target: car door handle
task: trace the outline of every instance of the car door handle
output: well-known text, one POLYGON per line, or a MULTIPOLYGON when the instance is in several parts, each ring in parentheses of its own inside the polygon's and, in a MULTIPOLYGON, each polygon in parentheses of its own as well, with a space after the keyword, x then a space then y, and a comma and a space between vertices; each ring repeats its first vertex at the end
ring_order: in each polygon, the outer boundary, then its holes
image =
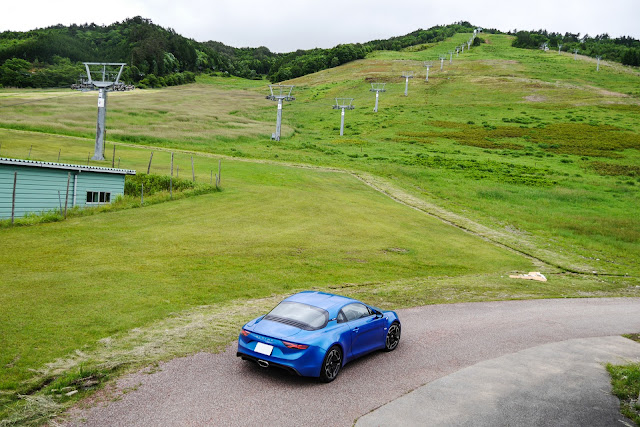
POLYGON ((353 329, 354 330, 352 331, 357 333, 359 330, 359 328, 357 327, 353 329))

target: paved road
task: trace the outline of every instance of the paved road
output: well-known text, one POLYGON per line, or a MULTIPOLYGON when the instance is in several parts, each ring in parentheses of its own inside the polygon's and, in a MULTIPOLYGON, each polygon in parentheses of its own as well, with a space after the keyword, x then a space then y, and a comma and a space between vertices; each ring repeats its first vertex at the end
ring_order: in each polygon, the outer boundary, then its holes
POLYGON ((619 336, 583 338, 542 345, 482 362, 431 382, 359 418, 355 427, 396 426, 400 417, 402 426, 524 427, 535 426, 588 426, 593 427, 624 426, 623 420, 631 422, 620 414, 618 399, 611 394, 610 378, 605 368, 606 363, 623 363, 629 360, 640 361, 640 344, 619 336))
POLYGON ((220 354, 200 353, 163 364, 160 371, 152 374, 138 373, 124 377, 117 383, 120 389, 133 389, 119 399, 75 413, 72 424, 97 426, 200 425, 233 426, 262 425, 334 425, 351 426, 357 419, 421 386, 473 365, 542 345, 571 339, 610 336, 640 331, 640 298, 623 299, 574 299, 490 302, 428 306, 398 311, 403 324, 402 340, 397 350, 390 353, 376 353, 346 365, 337 380, 329 384, 320 384, 311 380, 288 375, 278 370, 265 370, 235 357, 235 345, 220 354))

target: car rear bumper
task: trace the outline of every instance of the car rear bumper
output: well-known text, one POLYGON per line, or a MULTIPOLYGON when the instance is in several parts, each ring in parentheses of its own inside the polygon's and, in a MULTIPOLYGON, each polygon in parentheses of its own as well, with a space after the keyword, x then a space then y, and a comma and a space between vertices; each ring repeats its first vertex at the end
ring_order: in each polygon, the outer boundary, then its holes
MULTIPOLYGON (((283 358, 281 353, 269 355, 265 355, 254 351, 255 342, 246 343, 241 338, 238 342, 237 355, 239 357, 258 362, 260 360, 268 362, 269 366, 278 367, 291 372, 295 372, 297 375, 311 377, 318 377, 320 372, 320 367, 325 354, 319 347, 311 346, 306 350, 302 350, 287 354, 283 358)), ((273 352, 276 353, 277 346, 273 352)))
POLYGON ((237 357, 241 357, 243 360, 247 360, 252 361, 256 363, 260 366, 265 368, 272 367, 282 369, 290 373, 300 376, 303 375, 293 367, 254 356, 243 353, 238 351, 236 355, 237 357), (267 363, 266 367, 264 363, 267 363))

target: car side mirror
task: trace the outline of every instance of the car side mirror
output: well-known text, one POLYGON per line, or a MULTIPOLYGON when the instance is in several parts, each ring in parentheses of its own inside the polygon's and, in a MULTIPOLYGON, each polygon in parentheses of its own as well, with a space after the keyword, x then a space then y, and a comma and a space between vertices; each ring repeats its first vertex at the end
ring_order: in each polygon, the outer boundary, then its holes
POLYGON ((378 311, 374 311, 375 317, 377 318, 381 318, 383 317, 383 313, 382 313, 378 311))

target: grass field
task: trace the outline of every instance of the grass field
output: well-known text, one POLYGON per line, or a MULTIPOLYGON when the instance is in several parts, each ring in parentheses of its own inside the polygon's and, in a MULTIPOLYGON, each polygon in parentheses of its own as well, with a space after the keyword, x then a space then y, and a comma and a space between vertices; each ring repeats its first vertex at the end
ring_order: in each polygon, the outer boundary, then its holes
MULTIPOLYGON (((488 42, 458 57, 441 72, 435 67, 427 84, 419 77, 411 79, 408 98, 403 96, 404 86, 400 73, 407 68, 423 76, 422 60, 437 58, 437 54, 463 42, 467 34, 424 50, 405 52, 376 52, 370 58, 294 80, 296 101, 285 104, 282 142, 268 141, 275 122, 275 103, 265 100, 266 82, 203 77, 198 85, 111 95, 109 99, 108 139, 158 146, 191 149, 232 156, 278 160, 355 169, 393 179, 408 192, 492 227, 536 241, 537 246, 549 244, 574 258, 563 267, 586 272, 638 275, 637 259, 640 224, 633 212, 638 203, 640 133, 636 116, 640 113, 637 70, 605 63, 597 74, 592 60, 582 57, 576 62, 572 55, 510 48, 508 36, 484 35, 488 42), (347 111, 345 137, 338 137, 339 112, 329 108, 337 96, 355 97, 356 110, 347 111), (371 80, 387 81, 388 92, 381 93, 379 114, 372 113, 373 95, 369 90, 371 80)), ((13 92, 0 90, 0 126, 90 137, 95 129, 94 94, 71 94, 22 105, 38 96, 38 91, 13 92)), ((39 93, 42 98, 52 98, 51 91, 39 93)))
MULTIPOLYGON (((151 150, 154 154, 151 173, 169 174, 169 150, 175 151, 181 177, 190 177, 193 154, 197 181, 208 183, 222 158, 222 192, 145 207, 76 218, 59 223, 0 229, 0 349, 0 384, 5 416, 23 405, 16 394, 51 389, 50 379, 79 369, 77 361, 46 377, 45 364, 56 359, 81 361, 85 366, 116 359, 101 343, 110 340, 130 349, 141 345, 136 331, 148 331, 157 351, 135 357, 135 365, 202 348, 213 349, 232 339, 236 326, 286 293, 309 288, 340 291, 388 308, 434 303, 522 298, 640 295, 640 221, 638 214, 640 179, 639 71, 605 63, 597 74, 592 60, 549 52, 513 49, 507 36, 485 34, 486 43, 454 59, 442 72, 435 65, 425 83, 422 61, 433 60, 470 36, 462 34, 440 44, 401 52, 377 52, 362 60, 294 80, 296 101, 285 104, 282 141, 269 140, 275 125, 275 103, 265 100, 266 82, 202 76, 194 85, 108 95, 106 162, 91 164, 111 165, 113 142, 117 143, 115 164, 145 173, 151 150), (186 324, 208 312, 218 328, 195 327, 175 346, 157 336, 173 337, 167 323, 186 324), (333 97, 355 97, 356 110, 346 112, 345 137, 339 137, 340 112, 332 109, 333 97), (548 274, 548 283, 509 280, 508 273, 535 270, 548 274), (379 113, 372 113, 374 94, 369 91, 371 81, 386 81, 388 90, 380 95, 379 113), (415 71, 406 98, 401 71, 415 71), (229 320, 220 315, 227 309, 235 313, 229 320)), ((55 90, 1 90, 0 95, 0 156, 57 161, 84 164, 92 151, 95 128, 95 94, 55 90)))

